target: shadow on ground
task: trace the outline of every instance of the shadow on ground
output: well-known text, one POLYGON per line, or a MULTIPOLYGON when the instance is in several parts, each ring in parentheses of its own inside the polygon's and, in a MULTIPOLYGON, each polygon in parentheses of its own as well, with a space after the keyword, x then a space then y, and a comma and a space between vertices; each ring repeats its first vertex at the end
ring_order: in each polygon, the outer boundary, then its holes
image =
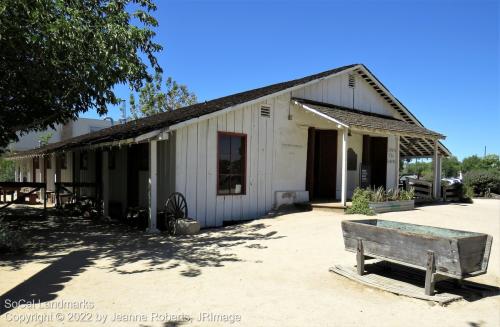
MULTIPOLYGON (((459 284, 456 279, 451 278, 442 281, 436 282, 435 288, 437 293, 443 292, 461 296, 466 302, 474 302, 489 297, 500 295, 500 288, 495 286, 464 280, 459 284)), ((425 271, 423 270, 400 265, 394 263, 377 261, 377 262, 366 264, 365 269, 367 274, 373 273, 374 274, 390 278, 392 280, 410 284, 419 287, 424 293, 425 283, 425 271)))
POLYGON ((41 303, 53 300, 57 297, 56 293, 64 288, 64 284, 85 270, 85 268, 92 264, 92 259, 93 251, 83 250, 79 251, 74 251, 62 257, 51 264, 47 267, 7 292, 0 296, 0 316, 14 308, 15 304, 20 303, 41 303))
POLYGON ((0 255, 0 266, 15 270, 22 268, 24 264, 34 261, 51 265, 3 295, 0 299, 26 299, 38 299, 42 302, 54 299, 57 292, 63 288, 64 283, 80 273, 98 259, 105 259, 109 264, 102 268, 121 274, 132 274, 180 267, 180 275, 191 278, 201 275, 203 267, 221 267, 228 263, 242 260, 230 249, 236 246, 244 246, 257 251, 266 247, 260 242, 285 237, 277 235, 277 231, 270 231, 264 223, 245 223, 218 229, 205 230, 194 236, 175 237, 163 234, 152 235, 127 226, 77 217, 58 217, 53 210, 47 210, 47 214, 43 216, 43 211, 20 209, 10 209, 3 219, 13 229, 19 230, 27 238, 25 254, 0 255), (126 269, 139 261, 141 269, 136 270, 126 269))

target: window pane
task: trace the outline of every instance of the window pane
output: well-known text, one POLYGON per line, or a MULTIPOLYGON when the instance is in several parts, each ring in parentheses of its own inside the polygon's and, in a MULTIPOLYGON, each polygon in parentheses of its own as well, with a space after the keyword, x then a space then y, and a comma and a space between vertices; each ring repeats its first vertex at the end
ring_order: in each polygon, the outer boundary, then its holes
POLYGON ((219 193, 222 194, 229 194, 230 188, 230 175, 225 175, 221 174, 220 176, 219 174, 219 193))
POLYGON ((233 136, 231 139, 231 154, 232 158, 239 158, 241 155, 241 146, 242 142, 241 139, 243 139, 239 136, 233 136))
POLYGON ((234 174, 243 174, 242 165, 242 161, 240 158, 239 160, 233 161, 231 163, 231 173, 234 174))
POLYGON ((242 194, 245 192, 244 185, 245 178, 244 171, 245 158, 246 154, 245 143, 245 137, 240 135, 235 135, 225 134, 221 132, 218 136, 218 194, 226 195, 233 194, 242 194))
POLYGON ((231 176, 231 193, 234 194, 241 194, 242 192, 242 176, 240 175, 235 175, 231 176))
POLYGON ((221 135, 219 139, 219 153, 221 154, 225 154, 230 155, 230 151, 231 149, 230 144, 231 146, 231 136, 227 135, 221 135))
POLYGON ((230 168, 231 164, 230 159, 230 155, 228 154, 221 154, 219 157, 219 173, 222 174, 229 174, 230 172, 230 168))

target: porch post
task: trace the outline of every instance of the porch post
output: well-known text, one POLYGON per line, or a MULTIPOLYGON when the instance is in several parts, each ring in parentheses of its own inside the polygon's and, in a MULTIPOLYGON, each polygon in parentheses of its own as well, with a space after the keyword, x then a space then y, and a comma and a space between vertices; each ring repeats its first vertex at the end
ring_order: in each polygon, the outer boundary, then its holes
POLYGON ((109 215, 109 171, 108 167, 109 157, 109 150, 106 150, 102 152, 102 191, 103 209, 103 213, 104 217, 110 216, 109 215))
MULTIPOLYGON (((39 179, 41 183, 47 182, 44 180, 45 162, 44 157, 42 156, 39 157, 39 175, 40 173, 39 179)), ((45 187, 43 189, 42 187, 40 194, 41 200, 45 205, 46 193, 46 187, 45 187)))
POLYGON ((147 231, 151 233, 155 233, 159 232, 157 228, 157 140, 150 140, 149 145, 150 145, 149 158, 149 210, 149 227, 147 231))
POLYGON ((396 159, 395 165, 396 169, 395 170, 395 179, 396 187, 398 190, 399 186, 399 182, 400 176, 399 177, 400 163, 400 137, 401 136, 397 135, 395 137, 395 161, 396 159))
POLYGON ((341 181, 341 201, 343 206, 346 206, 347 198, 347 160, 348 134, 348 130, 345 126, 343 129, 342 140, 342 160, 341 181))
POLYGON ((53 172, 54 194, 55 205, 58 206, 59 206, 59 194, 58 189, 56 185, 59 181, 58 179, 57 168, 57 154, 54 152, 51 156, 50 161, 51 159, 51 167, 53 172))
POLYGON ((434 151, 432 163, 433 163, 433 195, 434 199, 438 199, 438 197, 440 197, 441 177, 441 168, 439 152, 438 145, 438 140, 434 140, 434 151))

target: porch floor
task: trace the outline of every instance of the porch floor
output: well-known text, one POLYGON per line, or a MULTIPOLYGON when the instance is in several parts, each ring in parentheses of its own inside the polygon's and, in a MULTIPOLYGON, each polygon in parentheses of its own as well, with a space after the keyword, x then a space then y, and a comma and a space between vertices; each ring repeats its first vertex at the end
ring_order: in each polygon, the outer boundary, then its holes
POLYGON ((313 209, 329 209, 338 210, 342 209, 343 210, 352 206, 352 202, 346 202, 346 203, 345 207, 340 201, 324 200, 320 200, 316 201, 311 201, 310 204, 313 209))

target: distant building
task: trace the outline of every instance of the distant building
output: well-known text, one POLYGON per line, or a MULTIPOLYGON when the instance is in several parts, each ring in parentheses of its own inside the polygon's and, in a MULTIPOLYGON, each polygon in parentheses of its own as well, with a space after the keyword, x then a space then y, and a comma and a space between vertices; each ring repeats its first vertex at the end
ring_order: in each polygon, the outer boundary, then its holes
POLYGON ((11 143, 8 148, 12 151, 23 151, 38 148, 40 145, 40 139, 48 133, 52 133, 52 137, 47 141, 50 143, 54 143, 58 142, 81 135, 90 133, 111 126, 112 122, 108 120, 83 118, 79 118, 78 120, 69 122, 64 125, 56 125, 55 129, 48 129, 44 131, 36 132, 31 132, 20 137, 19 136, 19 141, 11 143))

